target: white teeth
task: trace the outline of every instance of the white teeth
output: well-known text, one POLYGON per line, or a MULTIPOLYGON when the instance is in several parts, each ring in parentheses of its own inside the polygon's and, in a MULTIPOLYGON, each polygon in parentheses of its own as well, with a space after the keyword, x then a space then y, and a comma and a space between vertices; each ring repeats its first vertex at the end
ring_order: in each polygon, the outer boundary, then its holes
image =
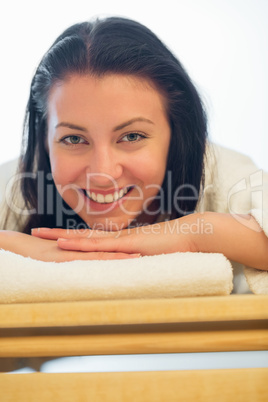
POLYGON ((105 203, 109 203, 113 202, 114 199, 112 194, 107 194, 109 195, 105 195, 104 199, 105 203))
POLYGON ((95 200, 99 203, 104 203, 105 201, 104 196, 101 194, 97 194, 97 199, 95 200))
POLYGON ((102 204, 105 203, 111 203, 116 201, 121 198, 128 192, 129 188, 125 187, 125 188, 120 190, 119 192, 117 191, 114 192, 114 194, 108 194, 104 196, 103 194, 96 193, 85 190, 86 193, 88 197, 92 199, 92 200, 102 204))

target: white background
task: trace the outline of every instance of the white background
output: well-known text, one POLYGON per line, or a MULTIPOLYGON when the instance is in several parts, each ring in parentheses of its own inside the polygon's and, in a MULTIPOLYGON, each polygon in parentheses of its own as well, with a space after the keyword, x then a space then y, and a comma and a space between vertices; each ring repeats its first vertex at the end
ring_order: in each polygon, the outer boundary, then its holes
POLYGON ((167 0, 159 2, 152 0, 136 0, 132 2, 124 0, 48 0, 44 1, 32 0, 10 0, 0 5, 0 30, 1 60, 0 67, 1 111, 1 132, 0 163, 15 157, 19 154, 24 112, 27 101, 31 78, 41 58, 53 41, 65 28, 74 23, 90 19, 95 16, 119 15, 138 20, 153 30, 174 52, 182 62, 199 89, 207 107, 210 124, 210 137, 214 141, 250 155, 258 166, 268 170, 268 115, 267 111, 268 101, 268 0, 167 0))

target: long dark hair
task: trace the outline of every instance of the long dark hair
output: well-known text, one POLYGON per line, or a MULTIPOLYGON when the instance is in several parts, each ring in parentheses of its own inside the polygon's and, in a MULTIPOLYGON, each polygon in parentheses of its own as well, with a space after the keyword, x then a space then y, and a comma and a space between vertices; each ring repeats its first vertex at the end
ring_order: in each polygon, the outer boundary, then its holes
MULTIPOLYGON (((100 76, 111 73, 132 75, 150 80, 165 96, 167 103, 167 111, 172 133, 165 178, 162 187, 165 195, 166 209, 168 210, 167 193, 173 194, 177 191, 178 196, 176 207, 172 204, 169 211, 172 219, 194 211, 203 181, 204 159, 207 133, 206 116, 199 94, 182 65, 167 48, 149 29, 137 22, 123 18, 112 17, 73 25, 62 33, 46 53, 37 69, 32 81, 26 115, 20 169, 21 173, 34 173, 33 178, 25 177, 20 181, 20 190, 25 203, 25 208, 36 212, 30 214, 27 222, 21 230, 27 233, 34 227, 42 226, 53 227, 66 227, 66 217, 71 214, 70 208, 65 204, 57 192, 51 176, 50 162, 45 145, 47 126, 47 102, 49 91, 55 82, 62 80, 71 74, 88 74, 100 76), (64 218, 60 223, 56 221, 55 208, 50 207, 47 203, 60 203, 65 212, 64 218), (38 193, 37 172, 43 175, 43 200, 41 210, 38 202, 38 193), (193 188, 197 195, 193 196, 193 188)), ((75 215, 76 223, 82 222, 79 217, 75 215)))

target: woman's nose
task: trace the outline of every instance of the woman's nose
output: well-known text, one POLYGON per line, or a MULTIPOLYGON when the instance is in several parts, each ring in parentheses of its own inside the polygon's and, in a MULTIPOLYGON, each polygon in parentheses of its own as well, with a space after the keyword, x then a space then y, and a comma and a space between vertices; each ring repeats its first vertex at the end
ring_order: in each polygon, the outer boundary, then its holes
POLYGON ((123 164, 119 154, 112 150, 105 147, 101 148, 101 149, 93 151, 90 156, 88 163, 87 172, 87 178, 90 178, 91 184, 102 186, 115 186, 117 180, 121 177, 123 170, 123 164))

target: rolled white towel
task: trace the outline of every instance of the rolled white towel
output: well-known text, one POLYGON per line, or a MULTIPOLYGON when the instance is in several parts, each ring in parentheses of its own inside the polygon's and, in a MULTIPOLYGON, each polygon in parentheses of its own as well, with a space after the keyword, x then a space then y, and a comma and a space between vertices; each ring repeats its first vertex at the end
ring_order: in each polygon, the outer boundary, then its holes
POLYGON ((227 295, 231 293, 233 276, 231 264, 222 254, 190 253, 178 253, 143 257, 132 259, 102 261, 98 260, 90 261, 77 261, 57 263, 53 262, 43 262, 24 257, 4 250, 0 250, 0 303, 7 303, 44 302, 90 300, 149 298, 162 298, 186 296, 227 295))

